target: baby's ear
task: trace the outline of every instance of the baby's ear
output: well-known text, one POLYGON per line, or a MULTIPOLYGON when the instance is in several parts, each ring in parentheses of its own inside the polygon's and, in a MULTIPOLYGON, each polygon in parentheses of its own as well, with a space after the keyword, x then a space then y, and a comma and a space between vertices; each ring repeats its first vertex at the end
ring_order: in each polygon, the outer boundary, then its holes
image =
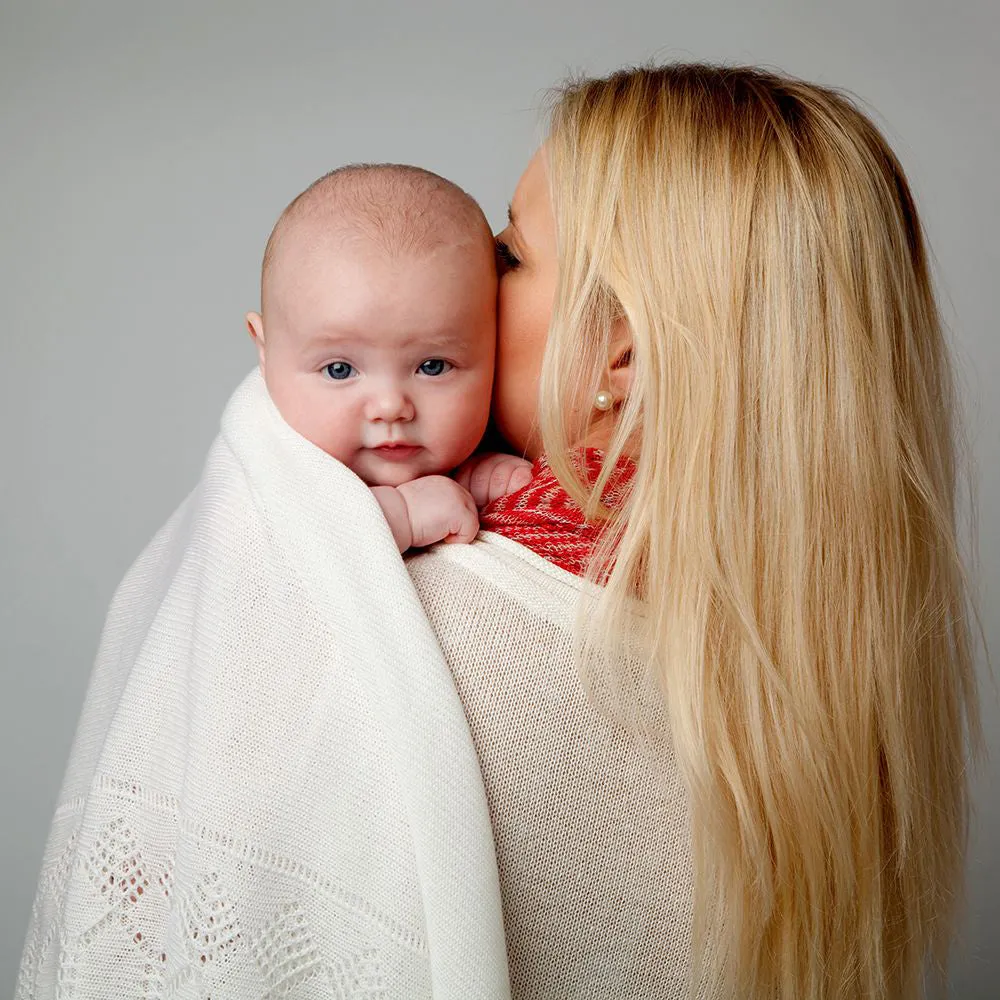
POLYGON ((260 314, 255 312, 248 312, 245 317, 246 324, 248 332, 254 341, 258 351, 259 362, 261 370, 264 370, 265 361, 263 320, 260 314))

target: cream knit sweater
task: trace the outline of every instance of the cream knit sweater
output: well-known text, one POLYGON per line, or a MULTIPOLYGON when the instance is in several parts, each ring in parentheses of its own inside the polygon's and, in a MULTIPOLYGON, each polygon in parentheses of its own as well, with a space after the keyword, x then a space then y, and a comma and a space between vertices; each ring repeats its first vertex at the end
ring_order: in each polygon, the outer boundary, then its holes
POLYGON ((408 568, 456 682, 477 751, 487 795, 498 862, 512 995, 519 1000, 683 998, 691 963, 692 878, 688 804, 669 744, 636 737, 637 723, 664 731, 656 695, 606 697, 600 683, 584 686, 576 666, 572 638, 584 582, 516 544, 492 533, 470 546, 442 546, 408 559, 408 568))

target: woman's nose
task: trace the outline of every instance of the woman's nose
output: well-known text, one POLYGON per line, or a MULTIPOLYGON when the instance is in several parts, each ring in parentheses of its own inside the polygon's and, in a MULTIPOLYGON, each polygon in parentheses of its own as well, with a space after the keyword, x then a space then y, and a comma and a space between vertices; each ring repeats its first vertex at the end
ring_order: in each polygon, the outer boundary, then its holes
POLYGON ((414 408, 407 394, 403 392, 397 387, 387 386, 381 388, 369 399, 367 409, 367 419, 374 421, 394 422, 412 420, 414 415, 414 408))

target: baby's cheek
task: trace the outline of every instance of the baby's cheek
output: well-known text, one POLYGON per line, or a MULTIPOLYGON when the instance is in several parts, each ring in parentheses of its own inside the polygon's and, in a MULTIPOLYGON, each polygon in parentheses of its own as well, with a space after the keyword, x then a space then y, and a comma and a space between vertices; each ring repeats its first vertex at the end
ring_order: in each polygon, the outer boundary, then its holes
POLYGON ((484 434, 489 418, 491 391, 489 381, 469 388, 451 408, 449 418, 453 465, 458 465, 473 452, 484 434))
POLYGON ((330 413, 328 408, 320 406, 310 407, 302 406, 297 416, 297 421, 291 425, 312 443, 332 457, 349 466, 357 459, 357 432, 335 413, 330 413))

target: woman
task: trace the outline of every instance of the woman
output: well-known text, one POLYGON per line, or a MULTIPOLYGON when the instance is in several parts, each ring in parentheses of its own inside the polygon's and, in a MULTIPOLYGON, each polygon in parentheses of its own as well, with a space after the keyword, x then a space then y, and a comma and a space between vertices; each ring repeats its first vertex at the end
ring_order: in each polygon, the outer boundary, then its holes
POLYGON ((619 718, 587 701, 575 672, 572 611, 591 590, 508 544, 428 554, 409 563, 459 687, 481 762, 494 828, 514 996, 681 996, 686 974, 704 957, 705 995, 796 998, 921 996, 926 960, 941 973, 959 909, 968 801, 964 725, 977 738, 977 708, 962 569, 956 554, 952 388, 919 220, 902 169, 873 124, 836 92, 753 70, 673 66, 622 72, 567 88, 557 98, 548 139, 520 181, 498 248, 503 262, 495 422, 516 451, 550 457, 533 486, 487 515, 485 525, 577 574, 593 530, 566 523, 569 499, 594 514, 609 475, 623 477, 588 575, 608 583, 588 608, 587 679, 613 689, 619 718), (665 712, 618 724, 630 683, 620 668, 623 640, 635 632, 665 712), (461 630, 437 626, 430 566, 453 556, 469 604, 461 630), (589 480, 568 460, 583 444, 588 451, 589 480))
POLYGON ((402 565, 368 491, 287 429, 249 379, 233 399, 201 485, 135 566, 115 601, 55 819, 22 964, 19 995, 498 997, 554 997, 919 998, 926 962, 942 967, 958 911, 966 829, 965 727, 977 742, 977 711, 962 573, 956 553, 950 375, 915 210, 900 168, 871 123, 833 92, 754 71, 683 66, 625 72, 568 88, 556 101, 550 136, 521 179, 498 250, 503 263, 495 421, 514 449, 537 460, 533 482, 485 512, 481 543, 437 548, 402 565), (378 531, 359 545, 323 545, 330 524, 352 539, 374 516, 378 531), (338 523, 323 504, 345 490, 351 520, 338 523), (350 563, 346 578, 328 571, 337 552, 350 563), (368 593, 381 594, 380 615, 368 614, 368 593))

